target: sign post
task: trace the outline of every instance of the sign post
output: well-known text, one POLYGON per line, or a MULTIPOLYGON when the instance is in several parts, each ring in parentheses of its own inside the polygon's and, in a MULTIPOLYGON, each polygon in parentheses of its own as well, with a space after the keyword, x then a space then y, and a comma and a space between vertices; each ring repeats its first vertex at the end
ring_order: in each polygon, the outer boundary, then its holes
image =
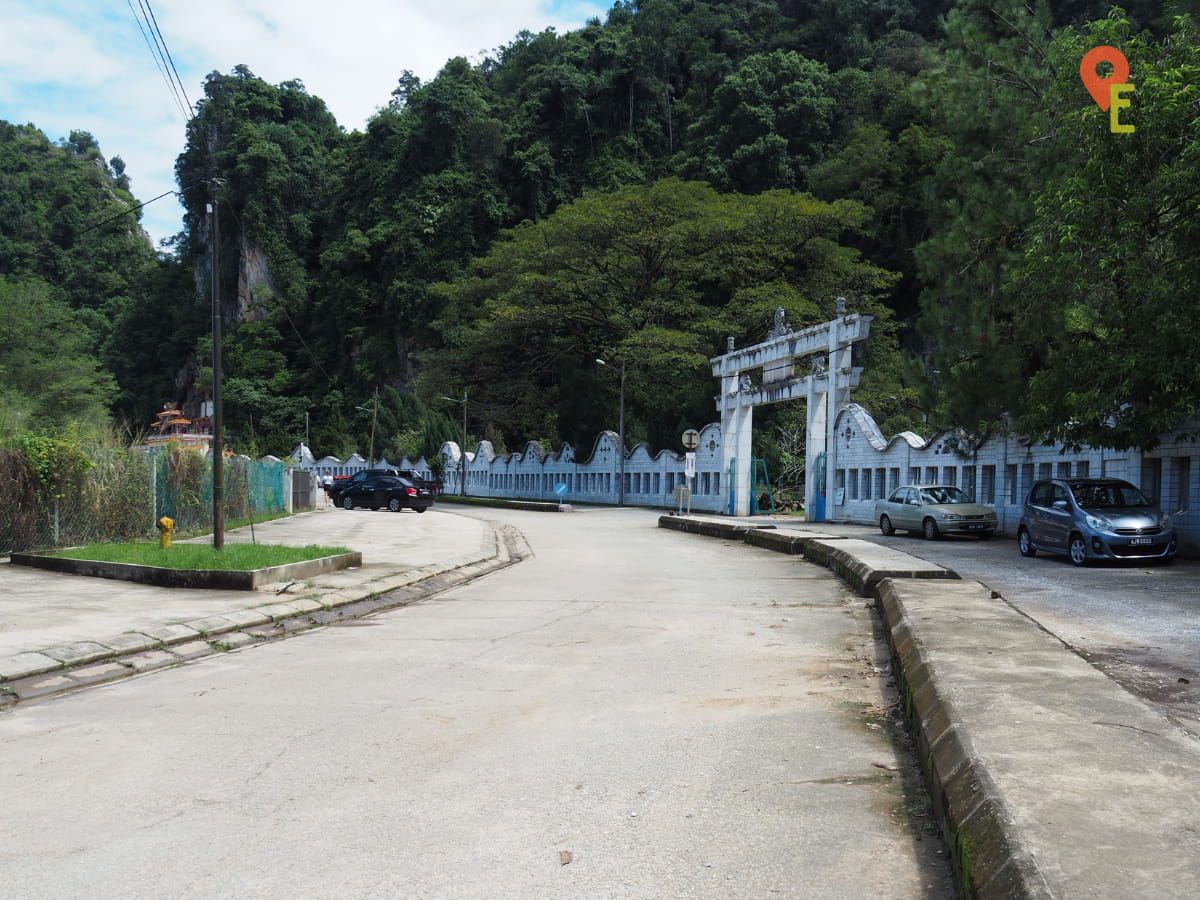
POLYGON ((679 484, 674 491, 674 497, 679 505, 679 509, 676 513, 677 516, 683 516, 683 506, 684 502, 688 503, 688 515, 691 515, 691 488, 687 485, 679 484))
POLYGON ((696 473, 696 456, 694 452, 699 445, 700 435, 696 429, 686 429, 681 437, 681 441, 686 451, 685 458, 685 475, 687 479, 687 488, 686 497, 689 516, 690 514, 690 501, 694 478, 696 473))
POLYGON ((696 473, 696 454, 688 451, 685 455, 685 476, 687 480, 687 487, 686 496, 688 508, 688 513, 690 516, 690 501, 693 483, 696 473))

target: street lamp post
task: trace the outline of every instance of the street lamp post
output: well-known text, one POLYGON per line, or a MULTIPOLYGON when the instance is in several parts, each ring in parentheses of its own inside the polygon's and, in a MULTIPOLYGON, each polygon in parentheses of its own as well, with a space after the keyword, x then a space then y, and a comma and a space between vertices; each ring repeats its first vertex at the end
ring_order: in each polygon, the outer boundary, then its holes
POLYGON ((356 409, 366 412, 369 411, 372 413, 372 420, 369 444, 369 450, 368 469, 373 468, 373 450, 376 427, 378 406, 378 392, 376 391, 372 408, 369 409, 358 405, 356 409))
POLYGON ((455 403, 461 404, 463 412, 463 424, 462 428, 463 436, 462 445, 460 449, 460 495, 467 496, 466 466, 467 422, 467 407, 468 395, 465 389, 462 398, 454 398, 442 395, 442 399, 455 403))
MULTIPOLYGON (((625 473, 625 427, 624 423, 625 397, 625 363, 621 362, 619 372, 620 385, 619 392, 619 458, 618 505, 624 505, 625 473)), ((604 360, 596 357, 595 362, 602 366, 613 368, 604 360)))

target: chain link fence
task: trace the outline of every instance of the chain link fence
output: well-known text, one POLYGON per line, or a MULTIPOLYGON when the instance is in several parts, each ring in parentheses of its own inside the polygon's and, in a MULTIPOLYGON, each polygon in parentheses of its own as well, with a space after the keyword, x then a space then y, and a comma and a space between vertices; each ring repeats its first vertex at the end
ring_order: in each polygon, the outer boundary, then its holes
MULTIPOLYGON (((97 543, 149 539, 157 536, 156 522, 161 515, 175 519, 177 531, 191 534, 212 529, 212 458, 193 450, 169 446, 164 448, 96 451, 88 457, 92 466, 71 484, 58 486, 58 496, 41 486, 19 452, 0 449, 0 553, 97 543)), ((282 462, 235 457, 224 460, 224 502, 227 522, 287 511, 286 467, 282 462)))

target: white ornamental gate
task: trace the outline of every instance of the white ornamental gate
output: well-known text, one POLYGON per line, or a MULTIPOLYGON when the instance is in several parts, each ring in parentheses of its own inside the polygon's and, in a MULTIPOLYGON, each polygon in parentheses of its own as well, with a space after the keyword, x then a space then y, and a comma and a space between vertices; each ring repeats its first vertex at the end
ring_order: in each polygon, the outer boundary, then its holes
POLYGON ((827 511, 833 504, 836 472, 834 426, 836 410, 849 401, 850 388, 858 386, 862 368, 852 366, 852 345, 867 338, 873 316, 845 313, 845 298, 837 298, 837 319, 795 333, 784 321, 784 309, 776 310, 774 325, 765 342, 735 351, 732 338, 728 338, 727 353, 711 360, 713 374, 721 380, 717 404, 720 411, 724 472, 732 471, 733 513, 738 516, 750 515, 752 419, 754 406, 798 399, 807 400, 805 510, 811 517, 817 509, 817 496, 824 487, 827 511), (815 471, 817 455, 826 452, 825 485, 818 485, 806 475, 815 471), (805 374, 796 375, 797 358, 809 369, 805 374))

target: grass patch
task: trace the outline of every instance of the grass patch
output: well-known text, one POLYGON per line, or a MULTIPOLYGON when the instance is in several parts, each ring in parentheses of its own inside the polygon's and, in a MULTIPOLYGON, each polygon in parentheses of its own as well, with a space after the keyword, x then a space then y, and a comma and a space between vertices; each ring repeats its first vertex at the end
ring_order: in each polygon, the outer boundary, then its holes
POLYGON ((352 552, 346 548, 311 545, 303 547, 242 543, 228 544, 219 553, 207 544, 176 543, 164 550, 158 543, 111 543, 90 545, 54 552, 58 557, 188 570, 248 571, 352 552))

